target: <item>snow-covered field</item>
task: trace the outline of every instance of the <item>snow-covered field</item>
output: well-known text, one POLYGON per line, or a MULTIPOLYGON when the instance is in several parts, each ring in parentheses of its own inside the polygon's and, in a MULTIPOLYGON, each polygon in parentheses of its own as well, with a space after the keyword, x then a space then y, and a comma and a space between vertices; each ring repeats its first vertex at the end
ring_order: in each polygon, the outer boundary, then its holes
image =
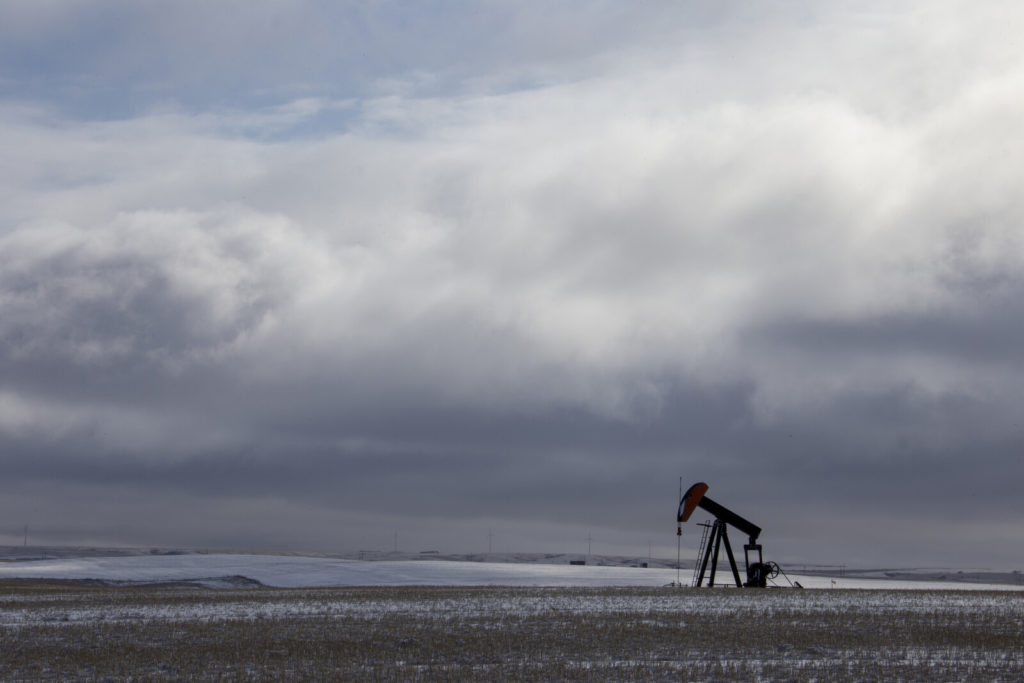
POLYGON ((809 680, 1018 680, 1023 669, 1024 595, 1017 585, 912 581, 792 576, 807 587, 874 590, 715 590, 666 587, 677 579, 675 569, 531 563, 496 563, 402 559, 377 561, 324 557, 185 553, 174 554, 59 550, 35 555, 0 554, 0 612, 0 680, 183 680, 337 679, 342 680, 705 680, 738 681, 809 680), (253 590, 207 590, 241 587, 253 590))
POLYGON ((433 585, 588 586, 658 586, 675 580, 675 570, 610 567, 441 561, 366 561, 313 557, 262 555, 217 555, 191 554, 123 557, 73 558, 0 564, 0 578, 48 578, 143 582, 206 581, 229 577, 241 576, 276 587, 433 585))
MULTIPOLYGON (((241 585, 241 577, 272 587, 397 586, 435 585, 442 586, 565 586, 588 587, 621 586, 648 587, 664 586, 677 580, 675 569, 622 566, 577 566, 566 564, 502 563, 421 560, 373 561, 301 556, 220 554, 161 554, 111 557, 72 557, 38 560, 0 562, 0 578, 86 579, 113 582, 155 583, 160 582, 188 582, 211 586, 241 585)), ((789 575, 806 588, 828 588, 950 590, 1023 590, 1021 585, 899 580, 789 575)), ((685 569, 680 575, 684 584, 689 582, 691 572, 685 569)), ((788 587, 788 581, 781 576, 775 582, 788 587)), ((728 576, 719 574, 719 582, 728 581, 728 576)))

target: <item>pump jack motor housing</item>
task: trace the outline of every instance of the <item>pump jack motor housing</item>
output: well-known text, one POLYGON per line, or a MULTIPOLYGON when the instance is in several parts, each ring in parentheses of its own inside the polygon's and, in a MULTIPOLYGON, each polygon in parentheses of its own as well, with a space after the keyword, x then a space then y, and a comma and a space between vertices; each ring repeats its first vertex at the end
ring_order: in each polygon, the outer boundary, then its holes
POLYGON ((710 526, 710 535, 706 532, 701 548, 702 559, 694 582, 694 586, 701 586, 710 563, 709 587, 714 586, 720 547, 724 545, 735 583, 737 587, 766 587, 768 578, 774 578, 779 572, 778 565, 772 562, 764 562, 761 545, 757 541, 762 529, 706 496, 709 486, 701 481, 690 487, 680 500, 677 516, 677 534, 681 534, 681 525, 688 520, 696 508, 701 508, 714 516, 715 520, 710 526), (741 583, 740 576, 728 536, 727 530, 730 525, 747 535, 749 540, 744 546, 746 571, 746 581, 741 583))

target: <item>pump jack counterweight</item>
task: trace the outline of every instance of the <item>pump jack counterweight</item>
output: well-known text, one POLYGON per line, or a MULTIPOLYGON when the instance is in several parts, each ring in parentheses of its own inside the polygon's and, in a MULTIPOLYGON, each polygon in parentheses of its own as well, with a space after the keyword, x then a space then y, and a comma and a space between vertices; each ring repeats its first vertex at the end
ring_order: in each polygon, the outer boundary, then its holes
POLYGON ((699 481, 689 488, 681 497, 677 514, 677 534, 681 534, 681 525, 689 519, 695 509, 699 507, 716 517, 706 541, 702 541, 703 554, 692 585, 701 586, 710 563, 710 573, 708 577, 708 586, 713 588, 716 576, 720 547, 724 545, 736 587, 766 587, 768 579, 775 578, 780 570, 776 563, 763 561, 762 547, 757 541, 761 533, 761 528, 706 496, 708 485, 699 481), (748 536, 748 542, 744 546, 744 556, 746 568, 746 581, 742 583, 727 530, 731 525, 748 536))

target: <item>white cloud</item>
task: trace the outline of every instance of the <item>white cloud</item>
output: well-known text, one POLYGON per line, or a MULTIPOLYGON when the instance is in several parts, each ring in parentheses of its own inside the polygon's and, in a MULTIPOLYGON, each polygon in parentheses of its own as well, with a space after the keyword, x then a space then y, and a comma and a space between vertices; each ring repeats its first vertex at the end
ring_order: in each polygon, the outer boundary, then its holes
MULTIPOLYGON (((251 298, 281 297, 265 305, 291 342, 312 350, 317 363, 329 363, 336 347, 347 363, 386 350, 435 380, 430 363, 473 387, 510 381, 514 392, 529 384, 504 377, 505 357, 467 365, 466 353, 486 337, 507 336, 515 347, 481 345, 483 353, 516 354, 520 371, 563 400, 606 405, 593 385, 666 367, 709 377, 773 376, 737 356, 736 336, 754 324, 789 318, 840 320, 957 309, 958 290, 949 284, 950 271, 1012 273, 1017 202, 1008 186, 1018 163, 995 155, 1017 126, 1016 74, 961 88, 896 119, 873 114, 870 100, 842 90, 800 92, 776 85, 750 102, 720 96, 701 101, 685 88, 695 79, 687 59, 665 63, 661 53, 586 80, 500 95, 368 100, 354 128, 317 138, 262 142, 227 132, 297 124, 333 103, 306 99, 262 113, 162 113, 129 121, 80 124, 15 115, 9 138, 20 162, 7 173, 16 197, 7 219, 34 217, 19 229, 21 242, 43 221, 64 222, 80 237, 124 258, 150 260, 182 301, 192 301, 195 330, 228 327, 251 298), (257 246, 233 255, 224 251, 234 229, 257 246), (562 368, 554 387, 542 380, 554 366, 562 368), (219 212, 240 217, 209 220, 219 212), (951 247, 949 235, 967 234, 951 247), (963 226, 995 217, 993 224, 963 226)), ((926 69, 913 60, 932 53, 901 57, 902 69, 926 69)), ((785 61, 776 68, 803 75, 805 68, 785 61)), ((722 63, 722 74, 737 76, 734 66, 722 63)))

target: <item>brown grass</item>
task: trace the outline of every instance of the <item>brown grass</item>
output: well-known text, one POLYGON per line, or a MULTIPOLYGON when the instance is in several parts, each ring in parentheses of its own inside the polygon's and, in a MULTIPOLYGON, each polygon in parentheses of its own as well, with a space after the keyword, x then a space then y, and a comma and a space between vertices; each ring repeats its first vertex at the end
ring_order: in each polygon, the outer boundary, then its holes
POLYGON ((7 680, 281 680, 743 680, 1018 680, 1024 667, 1024 595, 1013 593, 739 590, 723 589, 423 587, 381 588, 214 590, 90 586, 81 584, 0 581, 0 678, 7 680))

